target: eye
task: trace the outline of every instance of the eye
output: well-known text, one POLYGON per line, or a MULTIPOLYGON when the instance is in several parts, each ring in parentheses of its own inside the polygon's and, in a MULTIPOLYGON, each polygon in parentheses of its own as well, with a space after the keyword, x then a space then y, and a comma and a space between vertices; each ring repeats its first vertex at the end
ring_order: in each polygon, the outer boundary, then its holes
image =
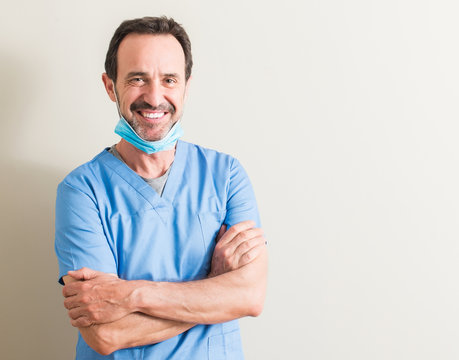
POLYGON ((130 83, 137 86, 143 85, 145 81, 143 78, 139 77, 134 77, 136 78, 132 78, 129 80, 129 84, 130 83))
POLYGON ((164 80, 166 84, 170 86, 171 85, 173 85, 177 83, 177 80, 173 78, 167 78, 164 80))

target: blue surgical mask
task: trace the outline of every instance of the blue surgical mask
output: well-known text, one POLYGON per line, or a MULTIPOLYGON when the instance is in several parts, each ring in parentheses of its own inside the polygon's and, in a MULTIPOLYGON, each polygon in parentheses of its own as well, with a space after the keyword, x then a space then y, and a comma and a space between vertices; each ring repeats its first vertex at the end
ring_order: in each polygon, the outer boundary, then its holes
MULTIPOLYGON (((117 108, 120 118, 118 123, 115 128, 115 133, 145 153, 149 154, 172 149, 175 145, 178 139, 182 136, 184 132, 179 120, 174 124, 165 137, 157 141, 147 141, 140 137, 125 119, 122 115, 119 105, 117 94, 115 90, 115 95, 117 108)), ((113 88, 115 89, 115 85, 113 82, 113 88)))
POLYGON ((115 133, 119 135, 124 139, 145 153, 150 154, 158 152, 173 149, 177 141, 184 133, 180 123, 180 121, 176 122, 170 130, 165 137, 157 141, 148 141, 141 138, 134 130, 125 119, 122 115, 115 129, 115 133))

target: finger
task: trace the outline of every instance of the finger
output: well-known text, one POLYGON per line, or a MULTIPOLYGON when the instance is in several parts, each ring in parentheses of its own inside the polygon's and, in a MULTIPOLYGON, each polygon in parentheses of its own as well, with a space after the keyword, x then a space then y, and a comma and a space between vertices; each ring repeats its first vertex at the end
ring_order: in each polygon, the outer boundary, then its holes
POLYGON ((70 308, 67 313, 68 313, 68 316, 73 320, 75 320, 85 315, 84 309, 80 307, 76 307, 74 308, 70 308))
POLYGON ((225 233, 222 237, 219 242, 224 244, 230 241, 240 233, 246 230, 248 230, 254 227, 255 226, 255 222, 251 220, 241 222, 230 227, 225 233))
POLYGON ((64 307, 68 310, 75 308, 79 306, 80 306, 80 304, 78 300, 77 302, 76 296, 72 296, 67 298, 64 300, 64 307))
POLYGON ((62 290, 62 292, 63 296, 67 298, 68 297, 74 296, 78 294, 78 290, 76 285, 79 283, 71 283, 66 285, 65 285, 62 290))
POLYGON ((83 316, 73 320, 75 319, 70 319, 72 326, 80 328, 81 327, 88 327, 92 325, 94 323, 87 318, 83 316))
POLYGON ((226 224, 223 224, 220 229, 218 233, 216 238, 216 242, 218 242, 224 234, 226 232, 227 228, 226 224))
POLYGON ((255 260, 264 250, 265 252, 265 244, 264 238, 263 238, 259 245, 253 247, 249 250, 240 256, 238 266, 239 268, 248 264, 255 260))
POLYGON ((265 240, 263 236, 257 236, 249 239, 240 243, 234 251, 234 255, 232 255, 236 258, 236 262, 239 263, 240 258, 246 253, 250 251, 251 249, 256 247, 265 243, 265 240))
POLYGON ((223 267, 224 272, 236 269, 240 267, 239 262, 242 255, 247 252, 252 248, 261 244, 264 243, 263 233, 262 229, 257 228, 253 229, 247 230, 237 235, 231 242, 224 245, 225 246, 220 246, 217 244, 218 249, 216 254, 220 256, 223 267))
MULTIPOLYGON (((239 256, 234 254, 237 248, 243 243, 255 238, 263 235, 263 230, 259 228, 255 228, 241 232, 228 242, 220 242, 216 244, 215 254, 219 254, 223 258, 225 263, 225 267, 232 267, 235 260, 236 261, 235 266, 237 269, 237 263, 242 252, 240 251, 239 256)), ((248 250, 246 247, 244 252, 248 250)))
POLYGON ((247 230, 243 231, 238 234, 230 241, 225 244, 226 249, 225 250, 225 256, 229 256, 236 251, 237 248, 243 243, 251 240, 258 237, 262 236, 264 232, 261 228, 254 228, 247 230))
POLYGON ((84 318, 89 321, 93 324, 97 323, 100 318, 100 312, 96 311, 94 305, 93 307, 89 306, 85 307, 78 307, 71 309, 68 311, 68 315, 72 320, 76 320, 79 318, 84 318))
POLYGON ((234 254, 239 257, 253 248, 263 244, 265 244, 265 239, 262 235, 250 237, 251 238, 241 242, 239 244, 234 251, 234 254))
POLYGON ((73 271, 69 271, 68 274, 70 276, 77 280, 89 280, 95 278, 98 274, 98 272, 89 268, 85 267, 81 268, 81 269, 73 271))

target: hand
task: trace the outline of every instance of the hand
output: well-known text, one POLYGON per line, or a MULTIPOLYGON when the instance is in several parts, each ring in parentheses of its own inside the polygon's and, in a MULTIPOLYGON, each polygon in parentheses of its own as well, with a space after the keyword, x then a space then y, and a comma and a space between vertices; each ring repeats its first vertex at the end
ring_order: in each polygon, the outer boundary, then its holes
POLYGON ((127 301, 129 294, 127 287, 128 282, 119 278, 115 275, 92 270, 88 268, 83 268, 76 271, 69 271, 68 275, 77 281, 66 284, 63 289, 63 294, 65 298, 64 305, 68 310, 68 314, 71 320, 71 324, 76 327, 87 327, 92 325, 112 322, 121 318, 129 314, 127 301))
POLYGON ((212 258, 211 270, 208 277, 214 277, 239 268, 251 262, 261 253, 266 242, 261 228, 254 228, 255 224, 253 221, 244 221, 233 226, 227 232, 224 224, 217 235, 217 243, 212 258))

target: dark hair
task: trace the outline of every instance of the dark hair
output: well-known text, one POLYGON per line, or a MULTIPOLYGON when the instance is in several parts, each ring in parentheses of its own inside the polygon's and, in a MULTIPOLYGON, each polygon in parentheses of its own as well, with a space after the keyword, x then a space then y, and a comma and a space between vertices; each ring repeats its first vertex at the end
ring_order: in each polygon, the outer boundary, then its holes
POLYGON ((146 17, 123 21, 116 30, 110 42, 105 61, 105 70, 109 78, 116 82, 117 72, 117 52, 120 44, 125 37, 130 33, 145 34, 169 34, 175 37, 182 47, 185 57, 185 77, 187 81, 191 75, 192 63, 191 44, 188 36, 183 27, 172 19, 163 16, 161 17, 146 17))

